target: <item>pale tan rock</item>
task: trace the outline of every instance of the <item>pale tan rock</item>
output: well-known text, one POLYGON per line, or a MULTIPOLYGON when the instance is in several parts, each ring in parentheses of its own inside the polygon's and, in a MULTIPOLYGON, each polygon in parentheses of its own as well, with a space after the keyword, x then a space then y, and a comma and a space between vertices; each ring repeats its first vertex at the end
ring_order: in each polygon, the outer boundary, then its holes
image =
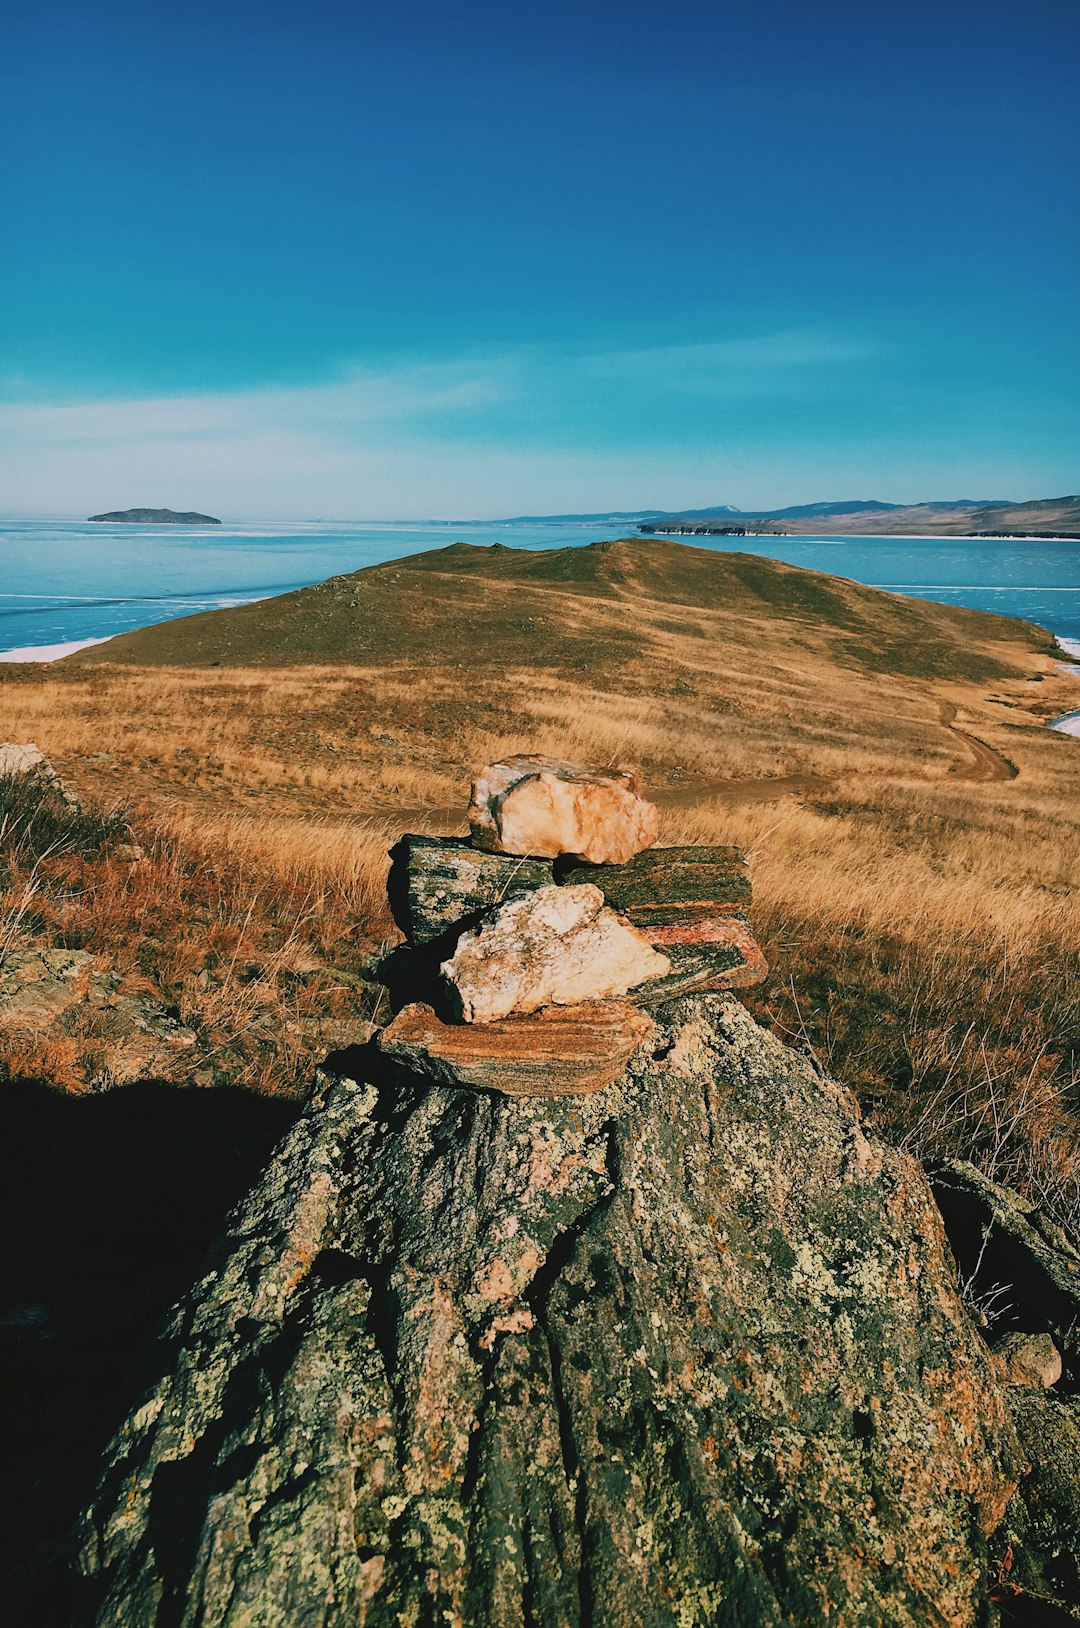
POLYGON ((407 1005, 377 1037, 379 1050, 443 1085, 493 1090, 510 1096, 554 1096, 591 1094, 617 1079, 636 1050, 652 1035, 655 1026, 648 1017, 624 1001, 608 1000, 566 1007, 552 1007, 533 1015, 512 1017, 486 1024, 446 1024, 426 1004, 407 1005))
POLYGON ((506 904, 481 928, 463 935, 452 958, 442 964, 441 971, 465 1022, 485 1023, 517 1013, 526 1014, 548 1005, 567 1005, 621 995, 646 980, 669 972, 669 958, 653 949, 646 937, 606 906, 601 891, 590 883, 573 886, 546 886, 506 904))
POLYGON ((33 743, 0 743, 0 777, 26 773, 40 773, 51 779, 56 779, 56 773, 45 754, 33 743))
POLYGON ((1060 1380, 1063 1370, 1062 1357, 1049 1333, 1034 1334, 1015 1331, 1005 1336, 993 1349, 999 1361, 1004 1384, 1011 1386, 1038 1389, 1050 1389, 1060 1380))
POLYGON ((473 780, 468 816, 473 842, 486 851, 550 858, 567 855, 595 864, 624 864, 656 841, 659 831, 659 810, 640 795, 638 776, 632 772, 600 770, 541 756, 517 756, 483 768, 473 780))
POLYGON ((10 743, 0 743, 0 779, 30 774, 49 784, 70 806, 77 807, 77 798, 64 784, 51 762, 35 743, 10 743))

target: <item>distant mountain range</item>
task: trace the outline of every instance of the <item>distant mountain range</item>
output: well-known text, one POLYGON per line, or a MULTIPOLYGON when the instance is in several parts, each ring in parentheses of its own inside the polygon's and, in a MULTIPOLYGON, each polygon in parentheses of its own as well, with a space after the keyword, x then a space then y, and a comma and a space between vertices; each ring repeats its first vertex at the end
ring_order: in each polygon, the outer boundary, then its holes
POLYGON ((903 505, 870 499, 812 503, 769 510, 742 510, 729 504, 681 511, 649 510, 514 517, 515 522, 634 523, 643 531, 703 534, 747 528, 807 534, 823 529, 861 534, 1022 535, 1080 537, 1080 495, 1026 501, 979 499, 934 500, 918 504, 903 505))

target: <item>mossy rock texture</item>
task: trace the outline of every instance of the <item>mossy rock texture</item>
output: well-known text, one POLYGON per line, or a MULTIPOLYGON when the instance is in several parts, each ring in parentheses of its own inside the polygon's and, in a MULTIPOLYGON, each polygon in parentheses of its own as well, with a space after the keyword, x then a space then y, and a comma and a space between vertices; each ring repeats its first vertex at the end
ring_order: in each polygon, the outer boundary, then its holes
POLYGON ((919 1165, 865 1135, 850 1095, 757 1025, 731 996, 674 1002, 617 1084, 587 1098, 522 1099, 432 1085, 383 1058, 366 1058, 355 1079, 324 1079, 197 1283, 160 1332, 146 1389, 112 1445, 79 1545, 88 1621, 126 1628, 400 1628, 628 1628, 754 1628, 775 1624, 992 1624, 985 1536, 997 1526, 1020 1473, 1017 1443, 987 1350, 960 1301, 939 1215, 919 1165))

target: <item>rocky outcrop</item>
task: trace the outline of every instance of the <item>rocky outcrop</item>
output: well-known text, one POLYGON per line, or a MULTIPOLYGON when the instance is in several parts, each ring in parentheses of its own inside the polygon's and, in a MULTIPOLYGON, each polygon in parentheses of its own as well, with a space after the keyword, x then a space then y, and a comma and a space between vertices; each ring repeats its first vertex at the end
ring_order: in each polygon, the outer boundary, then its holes
POLYGON ((38 782, 60 797, 70 807, 77 807, 76 795, 64 784, 55 768, 43 751, 34 743, 0 743, 0 780, 25 776, 38 782))
POLYGON ((1023 1476, 994 1542, 995 1565, 1004 1599, 1015 1589, 1062 1607, 1080 1622, 1080 1254, 1061 1230, 1018 1194, 988 1179, 971 1164, 955 1161, 933 1171, 933 1186, 968 1293, 977 1308, 986 1303, 996 1318, 994 1357, 1023 1456, 1023 1476))
POLYGON ((656 841, 659 831, 659 815, 656 807, 641 796, 638 777, 633 771, 601 770, 542 756, 516 756, 484 768, 473 780, 468 817, 474 845, 499 853, 548 858, 569 855, 596 864, 623 864, 656 841))
POLYGON ((197 1034, 144 993, 126 993, 120 976, 102 968, 88 951, 16 946, 0 957, 0 1075, 10 1070, 13 1053, 40 1062, 50 1060, 53 1075, 69 1089, 95 1091, 146 1079, 186 1084, 192 1073, 197 1034))
POLYGON ((468 1628, 815 1624, 989 1624, 987 1544, 1014 1491, 1022 1463, 993 1360, 961 1302, 938 1211, 918 1164, 865 1134, 850 1095, 759 1027, 731 996, 710 996, 662 1007, 653 1033, 615 1084, 586 1098, 520 1097, 447 1089, 384 1057, 363 1054, 350 1078, 326 1078, 189 1295, 161 1331, 144 1392, 113 1444, 79 1543, 88 1617, 102 1628, 279 1628, 451 1623, 468 1628))
POLYGON ((55 783, 59 778, 45 754, 33 743, 1 743, 0 748, 0 777, 21 774, 35 774, 55 783))

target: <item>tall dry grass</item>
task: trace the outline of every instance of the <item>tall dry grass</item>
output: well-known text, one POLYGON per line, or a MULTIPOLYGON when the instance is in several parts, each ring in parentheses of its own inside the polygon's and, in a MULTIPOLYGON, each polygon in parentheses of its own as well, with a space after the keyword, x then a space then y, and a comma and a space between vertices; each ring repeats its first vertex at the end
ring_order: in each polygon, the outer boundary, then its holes
POLYGON ((344 1010, 359 998, 350 984, 392 935, 383 897, 387 847, 403 826, 453 830, 466 796, 468 766, 516 750, 639 766, 663 805, 663 841, 740 842, 752 855, 756 925, 774 971, 749 1000, 758 1015, 813 1051, 859 1094, 871 1120, 927 1157, 965 1155, 1077 1221, 1080 883, 1080 743, 1045 732, 1045 717, 1075 703, 1076 686, 1049 659, 1018 654, 1016 674, 982 686, 857 670, 807 639, 732 641, 717 617, 695 611, 690 632, 654 622, 640 657, 615 673, 389 668, 26 670, 0 679, 0 737, 37 742, 84 794, 134 804, 152 862, 134 873, 107 866, 35 904, 16 926, 92 945, 129 977, 144 976, 235 1062, 238 1032, 278 1036, 242 1059, 243 1080, 257 1089, 298 1089, 311 1054, 299 1032, 322 1009, 344 1010), (957 708, 956 723, 1018 769, 1016 778, 980 782, 974 751, 942 722, 942 704, 957 708), (817 776, 816 789, 767 801, 739 780, 817 776))

